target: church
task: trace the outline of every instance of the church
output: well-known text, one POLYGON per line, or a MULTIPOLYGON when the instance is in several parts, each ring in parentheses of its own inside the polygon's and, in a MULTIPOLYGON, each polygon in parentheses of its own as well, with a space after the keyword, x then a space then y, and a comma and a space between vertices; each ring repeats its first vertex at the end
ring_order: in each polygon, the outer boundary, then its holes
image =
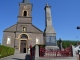
POLYGON ((15 48, 15 50, 17 50, 21 53, 27 53, 30 45, 35 46, 36 44, 37 43, 41 45, 45 45, 45 42, 47 46, 57 46, 56 39, 56 31, 55 33, 53 26, 52 28, 52 23, 51 19, 52 21, 51 17, 50 6, 49 7, 47 3, 45 7, 46 16, 45 14, 46 18, 45 20, 46 20, 45 26, 46 24, 44 32, 42 31, 38 28, 32 24, 32 7, 33 5, 28 1, 30 0, 23 0, 19 5, 19 13, 17 17, 18 17, 18 19, 17 23, 12 26, 11 26, 3 31, 4 35, 3 33, 3 38, 2 45, 10 47, 15 48), (46 37, 48 39, 46 42, 46 37), (48 42, 49 39, 53 39, 49 41, 48 42))

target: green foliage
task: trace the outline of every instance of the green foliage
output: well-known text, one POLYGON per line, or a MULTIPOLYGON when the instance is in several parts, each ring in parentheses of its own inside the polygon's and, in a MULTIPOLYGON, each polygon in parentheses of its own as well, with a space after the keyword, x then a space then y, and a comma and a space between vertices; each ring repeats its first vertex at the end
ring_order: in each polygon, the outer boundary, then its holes
POLYGON ((14 54, 14 48, 8 47, 1 45, 0 46, 0 56, 1 54, 0 58, 12 55, 14 54))
POLYGON ((38 46, 44 48, 46 46, 44 45, 40 45, 38 46))
MULTIPOLYGON (((63 48, 69 47, 70 45, 71 44, 75 46, 77 45, 77 41, 73 41, 67 40, 62 40, 62 44, 63 48)), ((59 47, 59 39, 57 42, 57 43, 59 47)))
MULTIPOLYGON (((42 45, 38 44, 39 47, 45 47, 45 45, 42 45)), ((33 46, 33 47, 34 48, 36 45, 33 46)))

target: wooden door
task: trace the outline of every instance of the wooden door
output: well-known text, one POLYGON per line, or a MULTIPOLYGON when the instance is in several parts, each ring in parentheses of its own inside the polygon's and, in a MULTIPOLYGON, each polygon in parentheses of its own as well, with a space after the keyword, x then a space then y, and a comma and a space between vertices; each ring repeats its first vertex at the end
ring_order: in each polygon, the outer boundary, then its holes
POLYGON ((21 40, 20 49, 20 53, 26 53, 27 49, 26 51, 27 48, 26 47, 27 45, 26 40, 21 40))

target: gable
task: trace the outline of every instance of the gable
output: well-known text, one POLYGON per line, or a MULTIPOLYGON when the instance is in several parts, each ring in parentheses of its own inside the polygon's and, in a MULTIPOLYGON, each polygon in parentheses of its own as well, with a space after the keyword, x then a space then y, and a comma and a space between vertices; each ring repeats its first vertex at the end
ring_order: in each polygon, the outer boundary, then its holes
POLYGON ((3 32, 12 31, 10 32, 14 31, 12 32, 16 31, 16 24, 13 25, 3 31, 3 32))
POLYGON ((33 32, 39 33, 43 33, 43 31, 42 31, 38 28, 32 24, 33 28, 33 32))
MULTIPOLYGON (((21 25, 23 24, 18 24, 18 25, 16 24, 13 25, 3 31, 6 32, 15 32, 16 30, 16 25, 17 25, 17 32, 21 32, 22 34, 22 29, 21 25)), ((29 24, 28 26, 28 30, 25 32, 30 33, 43 33, 43 31, 42 31, 38 28, 32 24, 29 24)), ((27 24, 26 25, 27 27, 27 24)))

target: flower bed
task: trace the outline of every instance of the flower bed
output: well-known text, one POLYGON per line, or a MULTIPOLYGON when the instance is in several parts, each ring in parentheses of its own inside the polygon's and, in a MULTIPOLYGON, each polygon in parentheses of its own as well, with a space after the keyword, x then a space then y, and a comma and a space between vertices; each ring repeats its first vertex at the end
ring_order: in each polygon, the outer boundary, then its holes
POLYGON ((0 58, 6 57, 14 54, 14 48, 8 47, 1 45, 0 46, 0 58))

